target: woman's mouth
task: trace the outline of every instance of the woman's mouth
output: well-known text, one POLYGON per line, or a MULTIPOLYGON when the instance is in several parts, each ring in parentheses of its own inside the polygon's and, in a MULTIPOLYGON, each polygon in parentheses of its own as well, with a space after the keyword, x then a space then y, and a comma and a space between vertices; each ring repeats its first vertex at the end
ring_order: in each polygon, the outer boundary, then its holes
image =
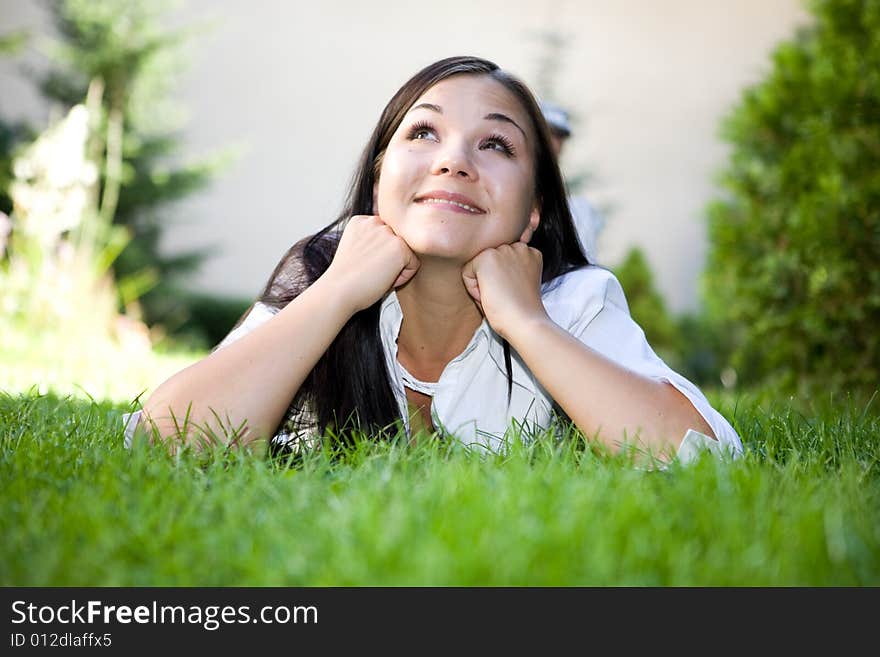
POLYGON ((430 205, 450 210, 450 211, 469 214, 485 214, 485 210, 481 208, 471 199, 463 195, 438 190, 420 195, 415 199, 415 203, 430 205))

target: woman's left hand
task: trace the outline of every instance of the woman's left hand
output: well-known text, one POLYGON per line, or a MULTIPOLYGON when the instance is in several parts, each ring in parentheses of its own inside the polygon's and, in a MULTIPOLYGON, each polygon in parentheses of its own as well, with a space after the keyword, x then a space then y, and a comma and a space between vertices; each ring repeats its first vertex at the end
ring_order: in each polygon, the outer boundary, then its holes
POLYGON ((494 331, 509 341, 512 332, 536 319, 546 318, 547 314, 542 301, 540 290, 542 271, 542 253, 522 241, 484 250, 463 266, 462 276, 466 289, 475 300, 494 331))

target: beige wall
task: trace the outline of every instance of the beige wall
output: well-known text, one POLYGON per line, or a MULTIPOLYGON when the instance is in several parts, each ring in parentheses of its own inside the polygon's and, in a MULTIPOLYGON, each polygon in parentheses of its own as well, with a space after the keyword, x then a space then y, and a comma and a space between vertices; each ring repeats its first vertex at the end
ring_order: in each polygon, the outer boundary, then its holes
MULTIPOLYGON (((408 76, 427 63, 455 53, 485 56, 534 84, 540 50, 532 32, 555 27, 571 37, 558 84, 572 112, 581 119, 563 159, 563 169, 590 168, 596 179, 587 192, 597 203, 613 206, 599 244, 600 263, 613 266, 632 244, 643 246, 657 275, 659 287, 674 311, 694 307, 697 302, 697 282, 706 255, 704 207, 713 194, 713 177, 724 160, 725 148, 716 137, 719 121, 746 84, 756 81, 768 69, 770 48, 808 20, 798 0, 576 0, 538 3, 519 0, 450 0, 422 5, 402 0, 365 3, 350 1, 189 0, 182 9, 181 21, 216 20, 214 30, 198 38, 190 70, 184 75, 178 96, 189 113, 187 152, 194 156, 234 143, 243 149, 238 161, 208 191, 178 207, 181 222, 168 231, 168 250, 216 244, 220 251, 192 282, 200 288, 251 296, 257 291, 288 244, 329 221, 338 210, 357 157, 387 99, 408 76)), ((11 79, 10 66, 0 67, 0 112, 38 115, 42 108, 24 84, 11 79)), ((0 0, 3 24, 12 26, 40 20, 40 9, 12 0, 0 0)))

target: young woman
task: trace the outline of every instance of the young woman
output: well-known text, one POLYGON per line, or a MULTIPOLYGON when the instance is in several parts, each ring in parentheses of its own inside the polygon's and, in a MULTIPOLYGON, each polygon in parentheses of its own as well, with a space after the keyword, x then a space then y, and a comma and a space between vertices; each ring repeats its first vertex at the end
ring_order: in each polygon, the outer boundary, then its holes
POLYGON ((388 103, 364 151, 343 215, 320 232, 295 244, 278 264, 258 302, 214 352, 164 382, 126 423, 128 442, 142 417, 162 436, 192 442, 205 434, 234 435, 241 445, 269 437, 274 446, 312 444, 328 429, 344 438, 353 429, 375 434, 401 420, 410 436, 423 428, 471 444, 498 449, 512 426, 528 429, 547 428, 556 412, 568 417, 586 436, 616 449, 626 441, 663 458, 688 458, 699 449, 742 451, 738 435, 695 386, 666 366, 654 353, 629 314, 623 291, 611 272, 589 264, 579 247, 548 129, 532 93, 518 80, 484 59, 455 56, 432 64, 413 76, 388 103))

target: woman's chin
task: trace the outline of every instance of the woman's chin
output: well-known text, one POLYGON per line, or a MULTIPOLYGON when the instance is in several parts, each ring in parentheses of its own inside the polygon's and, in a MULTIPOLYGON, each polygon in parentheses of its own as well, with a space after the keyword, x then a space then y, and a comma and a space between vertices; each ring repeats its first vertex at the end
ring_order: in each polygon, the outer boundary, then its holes
POLYGON ((404 237, 413 253, 421 260, 429 259, 444 260, 463 263, 468 261, 474 256, 473 247, 467 244, 440 241, 430 238, 416 238, 411 240, 404 237))

